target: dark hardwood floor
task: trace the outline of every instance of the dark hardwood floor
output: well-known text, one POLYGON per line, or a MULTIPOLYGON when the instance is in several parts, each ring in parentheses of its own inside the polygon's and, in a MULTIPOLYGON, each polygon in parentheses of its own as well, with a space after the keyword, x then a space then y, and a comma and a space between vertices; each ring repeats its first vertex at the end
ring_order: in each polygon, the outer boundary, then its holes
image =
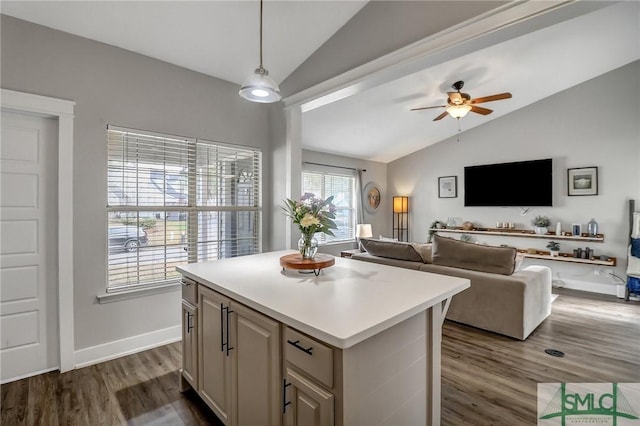
MULTIPOLYGON (((536 424, 537 383, 552 382, 640 382, 640 303, 623 301, 612 297, 561 289, 553 289, 560 296, 553 304, 553 314, 524 342, 446 321, 443 330, 442 389, 442 425, 499 425, 512 426, 536 424), (548 347, 566 352, 563 358, 552 357, 544 352, 548 347)), ((181 361, 180 344, 176 343, 111 361, 61 374, 53 372, 1 385, 1 425, 172 425, 220 425, 210 410, 192 393, 181 394, 178 389, 178 369, 181 361)))

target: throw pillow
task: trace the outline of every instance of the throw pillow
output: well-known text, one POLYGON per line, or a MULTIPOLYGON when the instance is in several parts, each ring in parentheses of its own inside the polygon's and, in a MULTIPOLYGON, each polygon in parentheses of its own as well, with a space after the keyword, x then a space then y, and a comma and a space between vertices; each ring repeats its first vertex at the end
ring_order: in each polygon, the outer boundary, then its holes
POLYGON ((505 275, 511 275, 514 271, 516 264, 516 260, 517 250, 512 247, 499 247, 479 245, 443 237, 436 234, 433 241, 433 263, 437 265, 445 266, 505 275))
POLYGON ((423 263, 429 264, 432 263, 432 244, 411 243, 412 246, 417 253, 421 256, 423 263))
POLYGON ((377 256, 402 260, 422 262, 422 258, 409 243, 392 241, 384 241, 373 239, 361 239, 361 243, 364 248, 369 254, 377 256))
POLYGON ((379 237, 380 242, 381 241, 387 241, 398 242, 398 238, 385 237, 381 235, 379 237))

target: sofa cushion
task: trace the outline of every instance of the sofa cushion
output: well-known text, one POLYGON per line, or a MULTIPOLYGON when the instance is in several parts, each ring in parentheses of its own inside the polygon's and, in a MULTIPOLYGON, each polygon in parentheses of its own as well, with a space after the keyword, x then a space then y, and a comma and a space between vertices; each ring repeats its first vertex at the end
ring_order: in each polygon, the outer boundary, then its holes
POLYGON ((499 247, 479 245, 443 237, 436 234, 433 240, 433 264, 438 265, 484 272, 506 275, 510 275, 514 272, 516 261, 517 250, 512 247, 499 247))
POLYGON ((410 261, 404 260, 371 255, 371 254, 366 252, 364 253, 355 253, 350 257, 353 259, 374 263, 404 268, 406 269, 419 270, 421 266, 426 265, 422 262, 416 261, 410 261))
POLYGON ((360 239, 361 243, 365 250, 372 255, 388 258, 410 261, 422 262, 422 258, 411 245, 411 244, 403 242, 383 241, 372 239, 360 239))

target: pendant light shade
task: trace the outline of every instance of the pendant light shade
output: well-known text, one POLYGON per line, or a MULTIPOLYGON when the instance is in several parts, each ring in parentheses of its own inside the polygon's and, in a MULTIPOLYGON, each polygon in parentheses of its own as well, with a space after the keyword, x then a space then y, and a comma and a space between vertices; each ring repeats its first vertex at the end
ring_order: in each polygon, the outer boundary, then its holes
POLYGON ((238 94, 245 99, 253 102, 266 103, 278 102, 281 98, 278 85, 268 74, 268 71, 263 68, 257 68, 254 73, 247 77, 243 82, 238 94))
POLYGON ((253 102, 264 103, 271 103, 279 101, 281 97, 279 88, 276 82, 268 75, 268 71, 263 67, 262 40, 263 5, 263 0, 260 0, 260 64, 253 74, 247 77, 243 82, 239 91, 239 95, 243 98, 253 102))
POLYGON ((470 106, 466 104, 462 104, 460 105, 449 105, 446 109, 446 110, 452 117, 457 118, 461 118, 467 115, 467 113, 471 110, 471 106, 470 106))

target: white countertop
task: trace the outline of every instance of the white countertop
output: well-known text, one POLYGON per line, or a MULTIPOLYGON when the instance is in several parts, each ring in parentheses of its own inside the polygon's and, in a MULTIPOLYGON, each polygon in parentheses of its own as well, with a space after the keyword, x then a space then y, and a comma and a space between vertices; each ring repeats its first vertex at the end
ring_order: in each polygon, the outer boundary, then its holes
POLYGON ((292 249, 180 266, 176 268, 183 275, 279 321, 336 347, 345 349, 397 324, 469 287, 469 280, 344 258, 335 258, 335 265, 324 269, 318 277, 313 274, 301 274, 294 270, 282 271, 279 261, 281 256, 297 252, 292 249))

